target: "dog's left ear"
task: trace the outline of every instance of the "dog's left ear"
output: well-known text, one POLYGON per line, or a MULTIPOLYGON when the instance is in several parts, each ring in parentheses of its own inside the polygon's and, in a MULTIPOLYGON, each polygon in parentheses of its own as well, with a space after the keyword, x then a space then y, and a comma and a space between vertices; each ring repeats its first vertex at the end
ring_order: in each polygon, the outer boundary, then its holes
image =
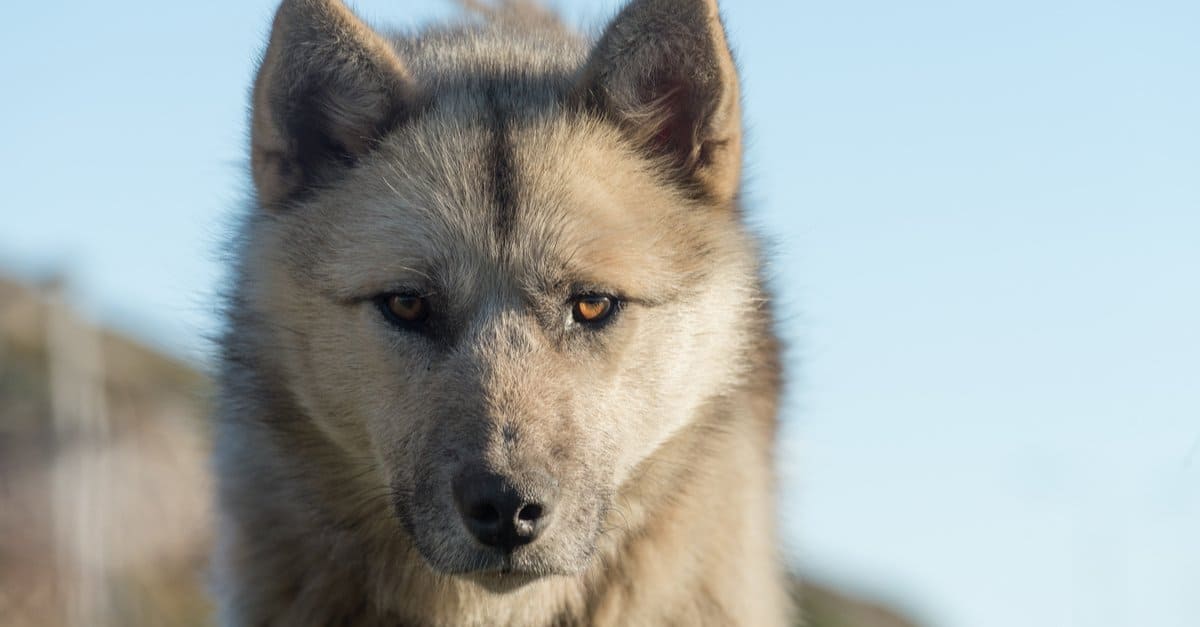
POLYGON ((678 180, 712 198, 727 203, 738 191, 741 161, 741 126, 738 78, 718 12, 716 0, 633 0, 609 25, 592 52, 583 73, 579 88, 586 105, 616 119, 644 149, 664 159, 678 180))

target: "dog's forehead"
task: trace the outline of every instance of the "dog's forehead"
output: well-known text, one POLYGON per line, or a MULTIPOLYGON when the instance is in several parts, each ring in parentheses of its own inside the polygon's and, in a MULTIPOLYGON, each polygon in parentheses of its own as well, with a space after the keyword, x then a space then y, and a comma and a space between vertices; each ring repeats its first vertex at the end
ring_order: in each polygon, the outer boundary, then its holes
POLYGON ((477 281, 492 283, 570 280, 604 285, 619 280, 622 288, 632 292, 652 289, 644 283, 658 279, 663 271, 661 231, 668 230, 669 217, 678 200, 662 188, 614 128, 582 116, 566 114, 499 119, 485 110, 471 111, 461 102, 418 119, 386 139, 375 158, 354 172, 332 203, 344 205, 331 212, 337 223, 329 225, 332 269, 343 277, 352 273, 354 283, 383 284, 414 273, 437 273, 442 288, 472 290, 479 286, 454 284, 477 281))

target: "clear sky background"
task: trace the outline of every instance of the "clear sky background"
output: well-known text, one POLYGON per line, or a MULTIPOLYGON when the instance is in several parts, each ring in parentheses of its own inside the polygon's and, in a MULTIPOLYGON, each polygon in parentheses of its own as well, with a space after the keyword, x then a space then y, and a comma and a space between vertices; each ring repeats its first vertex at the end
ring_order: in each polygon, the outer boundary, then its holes
MULTIPOLYGON (((819 576, 897 601, 936 627, 1194 627, 1200 624, 1200 4, 1194 0, 797 1, 726 0, 726 22, 744 73, 752 216, 772 241, 783 334, 791 341, 791 387, 782 452, 785 532, 795 562, 819 576)), ((77 2, 15 2, 0 23, 0 270, 29 278, 60 270, 70 276, 77 304, 95 318, 200 362, 209 358, 222 243, 244 197, 247 90, 274 6, 269 0, 77 2)), ((451 12, 446 5, 427 0, 363 0, 354 4, 368 20, 411 26, 451 12)), ((574 22, 597 25, 614 10, 615 2, 559 4, 574 22)))

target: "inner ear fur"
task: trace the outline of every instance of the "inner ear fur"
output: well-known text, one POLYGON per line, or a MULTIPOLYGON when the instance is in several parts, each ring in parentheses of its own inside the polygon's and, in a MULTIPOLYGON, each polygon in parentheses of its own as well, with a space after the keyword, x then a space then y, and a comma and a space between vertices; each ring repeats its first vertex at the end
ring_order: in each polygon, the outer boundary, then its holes
POLYGON ((690 188, 723 202, 736 196, 740 178, 742 136, 738 76, 719 16, 716 0, 634 0, 613 19, 591 53, 576 89, 588 107, 616 120, 641 148, 662 159, 675 178, 690 188))
POLYGON ((254 85, 251 142, 252 172, 259 202, 264 208, 281 205, 366 154, 380 137, 411 113, 415 95, 408 72, 390 44, 365 24, 338 0, 284 0, 276 14, 269 42, 254 85))

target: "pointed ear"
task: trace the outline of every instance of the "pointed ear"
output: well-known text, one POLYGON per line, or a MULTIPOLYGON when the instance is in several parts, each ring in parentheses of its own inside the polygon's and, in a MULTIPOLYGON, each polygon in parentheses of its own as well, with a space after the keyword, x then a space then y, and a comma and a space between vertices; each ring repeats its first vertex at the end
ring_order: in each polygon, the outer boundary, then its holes
POLYGON ((284 0, 274 19, 270 41, 254 85, 251 148, 252 171, 260 205, 276 207, 324 180, 365 154, 381 136, 410 114, 413 103, 413 91, 410 78, 391 45, 352 14, 339 0, 284 0))
POLYGON ((733 198, 739 184, 741 157, 741 128, 738 77, 718 14, 716 0, 633 0, 608 26, 591 54, 584 71, 580 88, 588 106, 617 120, 643 148, 665 159, 677 177, 691 188, 724 202, 733 198))

